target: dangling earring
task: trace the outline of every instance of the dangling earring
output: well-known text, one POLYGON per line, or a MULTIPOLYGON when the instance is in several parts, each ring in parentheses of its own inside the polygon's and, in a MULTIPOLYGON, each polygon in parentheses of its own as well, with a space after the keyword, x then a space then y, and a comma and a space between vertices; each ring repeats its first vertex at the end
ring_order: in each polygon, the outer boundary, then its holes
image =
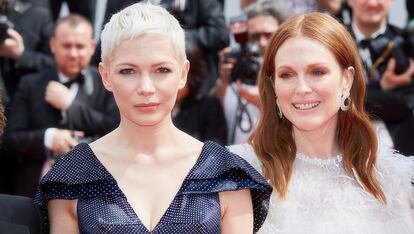
POLYGON ((277 112, 278 115, 281 120, 283 118, 283 114, 281 110, 280 104, 278 98, 276 97, 277 112))
POLYGON ((347 111, 349 109, 351 101, 349 90, 348 92, 347 89, 341 97, 341 101, 340 108, 342 111, 347 111))

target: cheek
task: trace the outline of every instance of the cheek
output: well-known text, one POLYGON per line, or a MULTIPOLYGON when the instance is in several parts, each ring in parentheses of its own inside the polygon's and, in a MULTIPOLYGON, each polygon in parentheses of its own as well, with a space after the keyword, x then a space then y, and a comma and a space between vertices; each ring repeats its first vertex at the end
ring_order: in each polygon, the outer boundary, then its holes
POLYGON ((277 95, 277 99, 278 98, 280 103, 289 102, 290 99, 294 93, 293 88, 288 85, 276 85, 275 88, 275 99, 277 95))
POLYGON ((327 92, 329 91, 321 92, 320 93, 320 94, 327 103, 329 103, 329 107, 335 110, 339 109, 341 102, 341 95, 339 91, 339 90, 336 92, 331 92, 333 91, 327 92))

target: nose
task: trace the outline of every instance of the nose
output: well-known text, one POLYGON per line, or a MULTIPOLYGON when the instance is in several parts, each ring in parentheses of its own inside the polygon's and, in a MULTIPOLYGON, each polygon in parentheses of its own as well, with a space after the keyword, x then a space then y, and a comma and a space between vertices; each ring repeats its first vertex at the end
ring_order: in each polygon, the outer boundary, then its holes
POLYGON ((269 38, 268 38, 264 35, 260 35, 258 42, 260 47, 262 48, 266 48, 267 47, 269 42, 269 38))
POLYGON ((155 87, 153 83, 153 82, 149 76, 145 76, 140 79, 137 89, 137 93, 140 95, 145 96, 150 96, 155 93, 155 87))
POLYGON ((296 93, 296 94, 301 95, 305 95, 311 92, 312 92, 312 88, 310 87, 309 82, 304 76, 299 76, 299 78, 297 82, 296 93))
POLYGON ((78 49, 75 47, 71 47, 69 50, 69 55, 72 57, 77 57, 79 53, 78 49))
POLYGON ((364 1, 368 4, 376 4, 380 3, 381 0, 366 0, 364 1))

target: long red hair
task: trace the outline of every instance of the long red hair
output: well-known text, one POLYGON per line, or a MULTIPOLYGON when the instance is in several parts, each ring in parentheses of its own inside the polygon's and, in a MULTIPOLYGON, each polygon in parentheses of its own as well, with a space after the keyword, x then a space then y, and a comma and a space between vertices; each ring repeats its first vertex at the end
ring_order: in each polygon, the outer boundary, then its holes
POLYGON ((258 84, 262 106, 260 119, 256 128, 249 140, 263 166, 264 175, 271 180, 273 186, 278 192, 281 198, 285 198, 292 173, 293 165, 296 155, 296 147, 292 132, 292 123, 285 118, 280 119, 277 115, 275 95, 273 87, 275 74, 274 61, 277 51, 287 39, 301 35, 318 41, 332 52, 340 66, 345 69, 351 66, 356 70, 350 94, 351 99, 349 111, 339 111, 338 115, 337 134, 340 149, 343 155, 344 168, 349 175, 360 181, 365 190, 386 204, 386 198, 375 176, 375 167, 378 144, 376 134, 364 109, 365 87, 363 67, 354 40, 344 26, 331 16, 317 12, 297 15, 286 20, 272 37, 267 49, 258 79, 258 84))

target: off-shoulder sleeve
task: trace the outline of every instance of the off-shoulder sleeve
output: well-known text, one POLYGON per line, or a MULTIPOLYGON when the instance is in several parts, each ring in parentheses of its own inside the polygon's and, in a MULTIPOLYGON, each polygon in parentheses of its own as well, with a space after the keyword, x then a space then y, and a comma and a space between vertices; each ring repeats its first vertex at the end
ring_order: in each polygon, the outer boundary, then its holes
POLYGON ((225 191, 231 191, 245 189, 250 189, 252 198, 254 218, 254 231, 257 232, 263 223, 268 213, 269 201, 272 192, 272 188, 267 182, 252 166, 239 156, 230 152, 225 148, 211 142, 207 142, 200 156, 201 163, 196 164, 189 176, 185 181, 182 188, 181 193, 185 194, 194 193, 215 193, 225 191))
POLYGON ((119 190, 115 181, 99 162, 87 144, 80 144, 66 154, 60 157, 53 166, 51 170, 43 177, 39 185, 37 193, 35 198, 35 202, 40 208, 44 226, 47 231, 49 227, 47 209, 47 205, 50 200, 55 199, 63 199, 72 200, 82 198, 101 196, 114 195, 119 194, 119 190))
POLYGON ((250 144, 246 143, 244 144, 233 145, 227 146, 227 147, 229 151, 240 156, 256 169, 257 171, 263 175, 262 172, 262 164, 258 159, 255 153, 253 148, 250 144))

